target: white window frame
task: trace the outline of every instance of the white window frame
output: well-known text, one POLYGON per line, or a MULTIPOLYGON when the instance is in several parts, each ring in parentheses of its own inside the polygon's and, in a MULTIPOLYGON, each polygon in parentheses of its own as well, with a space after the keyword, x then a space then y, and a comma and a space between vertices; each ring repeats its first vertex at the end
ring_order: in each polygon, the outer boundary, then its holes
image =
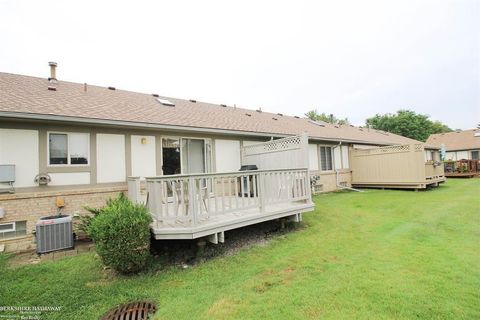
POLYGON ((12 225, 12 228, 11 229, 1 230, 0 229, 0 233, 5 233, 9 232, 16 231, 16 222, 7 222, 9 223, 4 223, 0 224, 0 226, 7 225, 12 225))
POLYGON ((319 171, 324 172, 334 172, 335 168, 334 170, 334 151, 333 149, 334 145, 322 144, 320 144, 317 146, 318 150, 319 170, 319 171), (322 166, 321 147, 329 147, 331 151, 330 154, 331 165, 331 169, 324 170, 323 171, 322 166))
POLYGON ((47 166, 50 167, 89 167, 90 165, 90 133, 86 132, 69 132, 51 131, 47 131, 47 166), (67 135, 67 164, 50 164, 50 134, 62 134, 67 135), (70 135, 73 134, 83 134, 87 136, 87 164, 71 164, 70 145, 70 135))

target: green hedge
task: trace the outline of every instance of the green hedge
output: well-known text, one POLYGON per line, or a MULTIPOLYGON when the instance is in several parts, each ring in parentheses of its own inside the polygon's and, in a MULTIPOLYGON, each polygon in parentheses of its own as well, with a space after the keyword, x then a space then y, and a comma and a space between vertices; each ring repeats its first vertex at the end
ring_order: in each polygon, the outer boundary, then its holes
POLYGON ((124 194, 120 194, 117 198, 109 200, 106 206, 100 209, 96 215, 91 219, 86 227, 86 231, 95 244, 96 250, 102 259, 103 263, 121 273, 132 273, 140 271, 146 264, 150 254, 150 230, 149 226, 152 220, 145 206, 131 202, 124 194))

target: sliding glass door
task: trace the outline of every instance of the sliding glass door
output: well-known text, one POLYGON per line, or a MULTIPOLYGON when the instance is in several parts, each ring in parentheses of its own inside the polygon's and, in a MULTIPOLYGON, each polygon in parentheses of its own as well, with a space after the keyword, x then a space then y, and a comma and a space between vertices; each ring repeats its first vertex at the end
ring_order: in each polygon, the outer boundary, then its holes
POLYGON ((181 169, 182 173, 206 173, 206 160, 205 143, 203 139, 186 139, 182 138, 182 167, 181 169))
POLYGON ((162 139, 162 159, 163 163, 162 168, 164 175, 197 173, 202 173, 211 172, 211 139, 182 138, 178 137, 166 137, 162 139))

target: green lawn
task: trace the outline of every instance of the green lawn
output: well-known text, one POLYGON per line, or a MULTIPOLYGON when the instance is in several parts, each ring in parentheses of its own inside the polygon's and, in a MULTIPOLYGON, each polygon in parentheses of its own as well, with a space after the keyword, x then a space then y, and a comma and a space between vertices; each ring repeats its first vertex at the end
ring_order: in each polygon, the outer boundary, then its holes
POLYGON ((103 270, 100 261, 91 253, 55 261, 12 269, 6 266, 6 257, 2 258, 0 269, 0 305, 44 305, 62 306, 62 312, 46 314, 42 319, 96 319, 112 306, 132 299, 145 298, 157 301, 159 308, 156 318, 161 319, 419 319, 480 319, 480 179, 451 180, 437 189, 423 192, 380 190, 372 190, 362 193, 333 193, 315 197, 316 212, 304 215, 305 225, 296 231, 275 238, 266 245, 245 249, 232 256, 219 257, 188 269, 175 268, 159 271, 152 271, 133 277, 120 277, 103 270))

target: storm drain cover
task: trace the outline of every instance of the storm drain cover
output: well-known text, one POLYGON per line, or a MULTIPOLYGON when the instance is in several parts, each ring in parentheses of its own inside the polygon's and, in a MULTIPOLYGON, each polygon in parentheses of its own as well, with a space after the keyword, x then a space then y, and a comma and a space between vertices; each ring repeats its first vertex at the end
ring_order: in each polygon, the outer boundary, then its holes
POLYGON ((150 318, 150 314, 154 313, 156 310, 156 306, 154 303, 146 301, 138 301, 124 304, 123 304, 107 312, 100 320, 147 320, 150 318))

